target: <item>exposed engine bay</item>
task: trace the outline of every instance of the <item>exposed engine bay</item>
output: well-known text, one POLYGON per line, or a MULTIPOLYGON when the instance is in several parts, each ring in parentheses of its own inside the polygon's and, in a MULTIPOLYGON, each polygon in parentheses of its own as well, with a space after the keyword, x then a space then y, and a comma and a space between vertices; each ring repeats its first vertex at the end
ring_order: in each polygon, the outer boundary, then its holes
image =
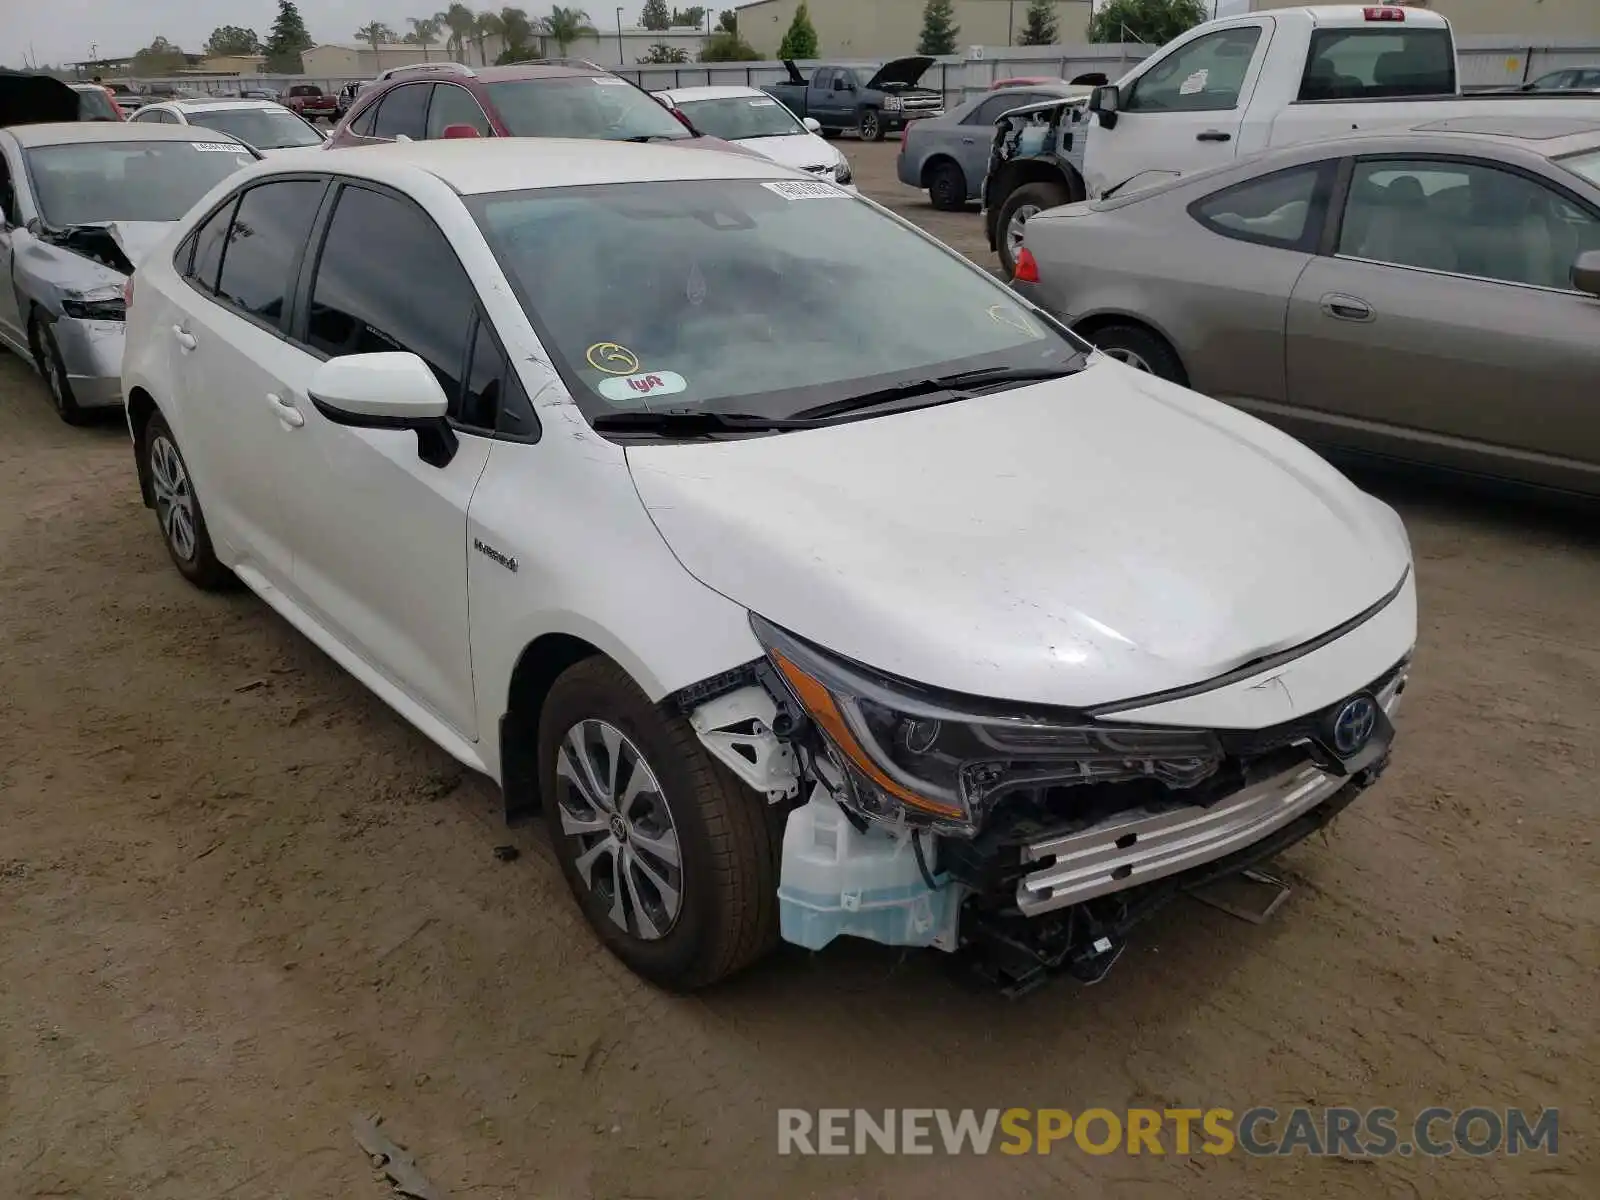
MULTIPOLYGON (((1014 995, 1062 972, 1089 984, 1103 977, 1121 954, 1130 930, 1169 901, 1260 863, 1325 825, 1377 779, 1388 763, 1392 715, 1407 682, 1407 658, 1350 698, 1276 727, 1258 730, 1136 730, 1088 721, 1073 730, 1082 736, 1043 755, 1027 748, 1025 727, 1012 727, 1012 744, 958 745, 965 795, 984 797, 971 821, 895 803, 895 782, 862 763, 849 726, 832 727, 827 712, 787 668, 783 651, 804 652, 779 640, 779 653, 675 696, 704 745, 754 791, 787 810, 779 885, 780 923, 783 939, 816 950, 840 936, 963 953, 983 977, 1014 995), (1365 723, 1356 746, 1348 728, 1356 718, 1365 723)), ((891 735, 931 744, 951 734, 912 719, 891 735)))
POLYGON ((36 233, 40 241, 70 251, 123 275, 133 274, 135 265, 128 255, 112 223, 69 226, 59 229, 41 226, 36 233))

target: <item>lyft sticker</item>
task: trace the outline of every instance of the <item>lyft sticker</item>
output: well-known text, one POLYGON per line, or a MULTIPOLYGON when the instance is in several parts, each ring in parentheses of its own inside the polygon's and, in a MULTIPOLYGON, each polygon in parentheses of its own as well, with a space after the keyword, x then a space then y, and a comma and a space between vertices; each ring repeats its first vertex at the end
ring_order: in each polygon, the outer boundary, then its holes
POLYGON ((603 398, 618 404, 644 403, 654 396, 680 393, 686 390, 686 380, 679 374, 669 371, 661 371, 636 374, 624 377, 610 377, 599 382, 596 389, 603 398))

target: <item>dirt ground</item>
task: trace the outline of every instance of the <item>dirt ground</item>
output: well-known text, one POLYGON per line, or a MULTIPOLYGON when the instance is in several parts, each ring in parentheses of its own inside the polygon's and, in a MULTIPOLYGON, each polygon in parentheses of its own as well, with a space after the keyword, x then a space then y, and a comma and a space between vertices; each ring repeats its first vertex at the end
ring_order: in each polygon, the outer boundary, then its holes
MULTIPOLYGON (((961 986, 936 955, 841 943, 817 956, 790 949, 728 985, 691 1000, 657 994, 608 958, 580 922, 538 828, 503 828, 493 787, 457 767, 247 593, 215 598, 190 589, 166 561, 152 516, 140 506, 121 427, 65 428, 21 361, 0 353, 0 1198, 374 1198, 388 1194, 350 1138, 350 1114, 379 1111, 447 1197, 948 1197, 978 1186, 1002 1196, 1578 1199, 1600 1195, 1600 967, 1596 779, 1600 738, 1600 522, 1515 501, 1477 499, 1428 485, 1365 481, 1401 506, 1416 544, 1423 634, 1392 771, 1330 830, 1284 856, 1296 894, 1259 928, 1186 902, 1145 928, 1111 977, 1092 990, 1061 983, 1013 1003, 961 986), (1561 1154, 1434 1161, 1090 1156, 1069 1148, 1043 1158, 779 1158, 776 1109, 829 1106, 1249 1107, 1254 1105, 1561 1106, 1561 1154)), ((891 182, 894 147, 847 144, 866 186, 970 252, 982 249, 976 214, 937 215, 891 182)))

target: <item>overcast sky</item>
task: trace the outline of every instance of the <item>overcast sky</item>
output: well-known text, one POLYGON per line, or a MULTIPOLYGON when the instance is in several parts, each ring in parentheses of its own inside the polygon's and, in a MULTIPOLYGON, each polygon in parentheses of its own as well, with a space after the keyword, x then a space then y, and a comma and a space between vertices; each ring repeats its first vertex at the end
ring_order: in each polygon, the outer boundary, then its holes
MULTIPOLYGON (((0 0, 0 56, 4 66, 22 67, 26 55, 44 64, 89 59, 93 43, 99 56, 130 55, 160 35, 192 52, 200 51, 213 28, 228 23, 253 28, 265 39, 277 11, 276 0, 145 0, 0 0)), ((375 18, 403 33, 409 28, 405 18, 431 11, 426 0, 300 0, 299 9, 315 42, 351 42, 355 30, 375 18)), ((615 4, 589 0, 592 19, 604 28, 615 20, 615 4)), ((1221 0, 1221 13, 1248 8, 1248 0, 1221 0)), ((535 16, 548 12, 548 4, 539 0, 521 5, 535 16)), ((624 22, 631 25, 638 11, 637 0, 625 5, 624 22)), ((501 7, 487 0, 472 7, 501 7)))

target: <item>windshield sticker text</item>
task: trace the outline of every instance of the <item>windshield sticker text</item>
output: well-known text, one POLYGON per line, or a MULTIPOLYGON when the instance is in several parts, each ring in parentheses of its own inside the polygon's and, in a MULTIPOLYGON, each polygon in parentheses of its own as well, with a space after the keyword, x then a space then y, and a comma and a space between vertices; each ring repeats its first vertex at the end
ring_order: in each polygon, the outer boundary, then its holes
POLYGON ((748 101, 749 106, 754 107, 776 106, 777 102, 769 98, 759 98, 748 101))
POLYGON ((640 371, 640 361, 633 352, 617 343, 604 341, 594 343, 588 347, 585 357, 590 366, 609 375, 622 376, 634 375, 640 371))
POLYGON ((847 198, 849 194, 827 183, 804 181, 774 181, 761 183, 762 187, 787 200, 847 198))
POLYGON ((605 86, 627 86, 627 81, 621 78, 611 77, 594 77, 593 82, 598 85, 605 86))
POLYGON ((238 155, 243 154, 243 148, 237 143, 203 142, 194 142, 193 146, 196 151, 227 153, 238 155))
POLYGON ((686 390, 687 382, 681 375, 670 371, 637 374, 629 377, 613 377, 601 380, 596 389, 602 397, 614 403, 622 404, 642 401, 652 396, 677 394, 686 390))

